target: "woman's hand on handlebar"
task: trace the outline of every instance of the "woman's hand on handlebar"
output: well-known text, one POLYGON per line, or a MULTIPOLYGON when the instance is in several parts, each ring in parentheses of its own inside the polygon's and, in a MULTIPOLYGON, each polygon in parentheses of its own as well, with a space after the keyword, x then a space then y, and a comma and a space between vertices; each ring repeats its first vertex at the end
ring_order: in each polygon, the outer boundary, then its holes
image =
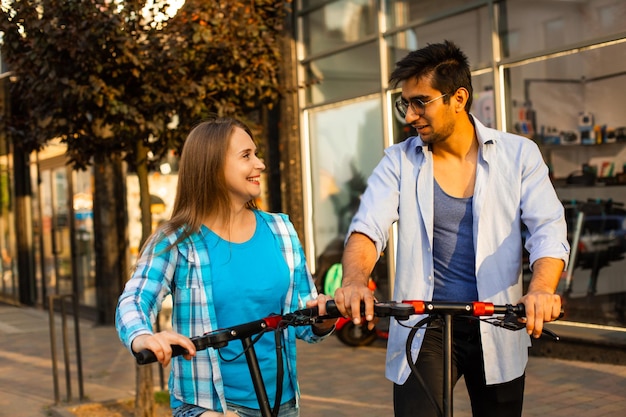
POLYGON ((335 300, 337 307, 342 315, 351 319, 355 325, 361 324, 362 317, 364 316, 370 330, 374 327, 374 302, 376 301, 371 290, 366 283, 361 283, 354 281, 344 283, 342 287, 338 288, 335 293, 335 300), (364 311, 362 311, 362 304, 364 307, 364 311))
MULTIPOLYGON (((315 300, 311 300, 307 301, 306 306, 307 308, 318 307, 318 316, 323 316, 327 315, 326 307, 326 303, 333 298, 324 294, 320 294, 315 300)), ((330 319, 326 319, 319 323, 314 324, 315 330, 321 334, 326 332, 330 332, 333 327, 338 319, 339 318, 332 318, 330 319)))
POLYGON ((182 356, 189 361, 196 353, 196 348, 192 341, 187 337, 172 331, 166 330, 152 335, 144 334, 136 337, 132 343, 132 348, 133 352, 139 352, 146 349, 152 351, 159 362, 164 367, 169 364, 172 356, 172 345, 178 345, 184 348, 189 353, 182 356))

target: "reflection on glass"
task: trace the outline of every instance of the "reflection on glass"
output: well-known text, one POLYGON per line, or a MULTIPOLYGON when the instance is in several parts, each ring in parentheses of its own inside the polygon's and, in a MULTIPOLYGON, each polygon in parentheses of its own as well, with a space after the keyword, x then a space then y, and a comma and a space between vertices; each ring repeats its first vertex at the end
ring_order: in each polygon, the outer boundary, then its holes
POLYGON ((65 166, 61 166, 41 171, 41 195, 42 229, 43 275, 45 283, 45 296, 72 293, 72 273, 69 217, 67 203, 68 184, 65 166))
MULTIPOLYGON (((626 324, 626 245, 624 240, 626 224, 626 175, 624 169, 626 162, 626 117, 622 111, 622 93, 626 75, 623 69, 626 64, 626 44, 616 44, 579 53, 532 63, 508 69, 510 88, 507 100, 509 111, 508 129, 531 138, 539 144, 550 169, 557 194, 564 204, 572 255, 568 269, 561 282, 561 291, 566 298, 568 320, 622 326, 626 324)), ((527 271, 524 279, 528 282, 530 276, 527 271)))
POLYGON ((508 99, 510 107, 508 124, 511 131, 527 136, 542 144, 595 144, 617 141, 616 132, 626 125, 626 119, 622 112, 614 110, 622 107, 622 94, 615 94, 624 90, 623 86, 626 81, 626 74, 623 70, 626 64, 626 44, 623 43, 516 67, 510 68, 510 94, 508 99))
POLYGON ((392 28, 408 24, 413 21, 427 19, 431 16, 446 12, 452 9, 467 6, 467 0, 446 0, 445 2, 440 0, 406 0, 402 1, 394 0, 385 0, 386 22, 388 28, 392 28))
POLYGON ((43 299, 45 295, 43 288, 45 288, 44 267, 42 258, 43 254, 43 250, 41 245, 42 239, 41 240, 43 225, 42 216, 43 214, 40 209, 42 199, 37 180, 39 179, 39 171, 36 164, 30 164, 30 174, 32 194, 33 208, 32 212, 33 232, 33 252, 34 272, 36 292, 36 300, 38 304, 43 305, 44 303, 43 299))
POLYGON ((14 216, 12 206, 13 202, 13 198, 11 186, 12 182, 12 172, 9 168, 9 158, 3 150, 0 159, 0 209, 2 214, 0 217, 0 294, 14 300, 18 300, 18 290, 15 243, 14 216))
POLYGON ((503 14, 501 20, 504 28, 500 34, 503 44, 503 53, 505 57, 514 57, 527 54, 623 32, 626 19, 626 1, 617 1, 609 2, 602 0, 593 0, 581 2, 557 1, 533 1, 530 8, 528 0, 509 0, 502 3, 503 14))
POLYGON ((95 264, 93 218, 93 192, 91 188, 91 171, 74 171, 74 192, 73 199, 75 242, 76 253, 74 254, 77 288, 80 304, 96 307, 95 264))
MULTIPOLYGON (((380 100, 375 98, 310 113, 310 136, 312 163, 313 209, 315 253, 317 262, 316 275, 317 282, 322 289, 326 273, 332 265, 340 261, 343 248, 343 242, 351 220, 358 207, 361 195, 365 189, 367 179, 383 155, 383 141, 382 112, 380 100)), ((379 287, 385 289, 387 284, 387 270, 384 258, 376 269, 379 287)))
MULTIPOLYGON (((557 187, 557 193, 564 203, 566 219, 568 224, 568 238, 573 246, 569 265, 561 280, 559 291, 566 300, 568 320, 597 324, 622 326, 626 325, 626 277, 623 273, 626 269, 626 211, 624 207, 626 200, 626 187, 619 187, 608 192, 606 187, 557 187)), ((525 281, 530 281, 530 273, 525 270, 525 281)))
POLYGON ((302 21, 303 42, 305 47, 305 52, 307 56, 334 49, 360 40, 377 32, 376 20, 377 10, 376 2, 369 0, 345 0, 328 4, 323 7, 303 16, 302 21))
POLYGON ((411 28, 388 37, 388 67, 391 74, 397 62, 406 56, 409 52, 427 45, 429 43, 438 43, 448 40, 455 42, 464 52, 468 57, 472 69, 487 67, 492 60, 492 54, 490 24, 487 7, 475 10, 411 28))
POLYGON ((362 46, 321 59, 309 62, 306 66, 307 86, 307 104, 316 104, 361 96, 375 92, 380 89, 380 61, 376 43, 369 43, 362 46))
POLYGON ((393 105, 400 96, 402 91, 398 91, 390 95, 391 100, 390 104, 392 111, 393 116, 392 120, 393 138, 393 143, 399 143, 411 136, 415 136, 416 132, 411 126, 407 124, 405 120, 393 105))
POLYGON ((472 76, 473 98, 472 106, 470 110, 473 115, 481 121, 483 125, 493 128, 496 128, 496 122, 495 101, 493 89, 493 75, 491 71, 487 72, 477 76, 472 76))
POLYGON ((306 8, 311 7, 312 7, 323 4, 324 3, 328 1, 326 0, 302 0, 302 7, 306 8))

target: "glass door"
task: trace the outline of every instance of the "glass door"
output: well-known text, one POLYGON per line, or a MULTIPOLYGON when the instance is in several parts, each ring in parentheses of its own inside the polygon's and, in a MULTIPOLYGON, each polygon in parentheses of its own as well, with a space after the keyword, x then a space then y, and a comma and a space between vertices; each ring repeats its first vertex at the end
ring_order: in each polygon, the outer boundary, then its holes
POLYGON ((72 276, 70 228, 70 217, 68 199, 69 192, 68 169, 64 164, 60 166, 45 166, 49 164, 42 164, 40 169, 39 195, 41 228, 40 245, 40 263, 42 270, 43 296, 67 294, 72 293, 72 276))
POLYGON ((93 248, 93 176, 91 170, 74 171, 66 164, 65 149, 53 149, 46 152, 37 159, 36 168, 32 172, 33 183, 38 184, 33 189, 33 235, 36 285, 38 290, 38 304, 47 305, 49 295, 65 295, 75 293, 81 306, 96 307, 95 258, 93 248))

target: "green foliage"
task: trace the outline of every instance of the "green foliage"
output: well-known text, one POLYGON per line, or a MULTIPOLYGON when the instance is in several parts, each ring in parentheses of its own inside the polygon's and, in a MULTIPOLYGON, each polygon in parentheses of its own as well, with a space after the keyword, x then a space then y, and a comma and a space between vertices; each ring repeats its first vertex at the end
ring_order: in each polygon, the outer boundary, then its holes
POLYGON ((170 396, 168 391, 156 391, 154 394, 156 404, 164 404, 166 405, 170 403, 170 396))
MULTIPOLYGON (((159 23, 143 16, 146 1, 74 0, 22 0, 3 4, 0 28, 2 35, 2 58, 12 73, 11 94, 12 113, 7 122, 11 139, 27 152, 38 149, 51 139, 59 138, 68 145, 68 154, 76 168, 88 166, 94 157, 101 158, 114 153, 123 155, 132 166, 149 162, 136 155, 137 141, 141 141, 157 159, 170 149, 178 148, 191 126, 210 113, 241 116, 261 106, 272 106, 279 98, 278 81, 280 62, 279 42, 287 2, 275 0, 188 0, 174 17, 159 23)), ((162 4, 154 13, 164 12, 166 4, 162 4)))

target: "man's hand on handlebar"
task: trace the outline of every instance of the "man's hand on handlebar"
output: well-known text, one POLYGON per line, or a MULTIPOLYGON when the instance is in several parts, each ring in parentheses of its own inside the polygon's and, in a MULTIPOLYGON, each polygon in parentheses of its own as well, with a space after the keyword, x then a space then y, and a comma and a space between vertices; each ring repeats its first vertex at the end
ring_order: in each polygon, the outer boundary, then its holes
POLYGON ((545 291, 531 291, 521 298, 519 302, 524 304, 525 308, 525 320, 527 333, 535 338, 539 338, 542 333, 544 323, 558 319, 561 314, 561 300, 560 295, 545 291))
POLYGON ((188 353, 182 356, 189 361, 196 353, 196 349, 189 337, 167 330, 150 335, 144 334, 136 337, 132 343, 132 350, 136 353, 146 349, 152 351, 160 364, 164 367, 169 364, 172 356, 172 345, 178 345, 185 349, 188 353))
POLYGON ((543 257, 538 259, 534 262, 532 267, 533 273, 527 292, 518 302, 525 304, 526 322, 526 329, 529 335, 535 338, 540 337, 543 329, 543 323, 558 319, 561 313, 561 300, 560 296, 554 293, 565 265, 564 260, 548 257, 543 257))
POLYGON ((355 325, 361 324, 362 317, 364 316, 370 330, 374 327, 374 305, 375 299, 371 289, 367 286, 366 282, 362 283, 355 281, 344 282, 343 286, 337 289, 335 293, 335 302, 340 313, 345 317, 351 318, 355 325), (361 310, 362 302, 364 305, 364 311, 361 310))

